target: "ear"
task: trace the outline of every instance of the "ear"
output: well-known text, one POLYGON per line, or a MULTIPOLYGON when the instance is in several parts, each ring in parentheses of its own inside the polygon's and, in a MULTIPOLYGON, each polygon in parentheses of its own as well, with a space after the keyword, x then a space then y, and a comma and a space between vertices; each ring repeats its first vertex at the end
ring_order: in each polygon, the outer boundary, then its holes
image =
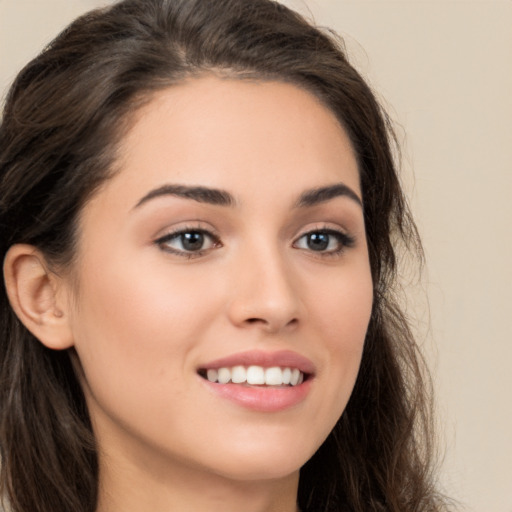
POLYGON ((4 261, 4 278, 8 297, 12 307, 19 319, 32 334, 50 349, 59 350, 70 348, 73 344, 72 330, 69 321, 69 304, 67 288, 62 278, 50 271, 41 252, 32 246, 24 244, 17 244, 9 248, 4 261))

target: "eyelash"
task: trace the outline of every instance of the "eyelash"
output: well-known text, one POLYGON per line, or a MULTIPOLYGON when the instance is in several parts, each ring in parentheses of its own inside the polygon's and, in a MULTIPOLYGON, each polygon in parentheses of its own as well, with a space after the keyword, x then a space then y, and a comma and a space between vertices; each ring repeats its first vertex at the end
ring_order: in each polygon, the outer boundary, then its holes
POLYGON ((313 253, 318 253, 318 256, 323 257, 335 257, 340 255, 347 249, 354 247, 356 241, 355 238, 341 231, 328 228, 320 228, 311 230, 303 234, 294 242, 294 247, 301 240, 313 235, 326 235, 335 239, 337 244, 337 248, 326 251, 316 251, 311 249, 296 247, 299 249, 309 251, 313 253))
MULTIPOLYGON (((180 256, 189 259, 200 257, 215 248, 222 247, 219 236, 206 229, 194 227, 185 227, 167 234, 155 240, 155 244, 166 252, 180 256), (190 234, 199 235, 211 241, 211 247, 204 249, 200 249, 196 251, 184 249, 176 249, 171 247, 169 243, 180 239, 183 247, 183 237, 190 234)), ((345 250, 354 246, 356 241, 354 237, 340 231, 328 228, 318 228, 302 234, 294 241, 293 246, 298 249, 308 251, 321 257, 335 257, 341 255, 345 250), (334 237, 337 244, 337 248, 326 251, 322 250, 318 251, 309 248, 297 247, 300 240, 305 239, 313 235, 334 237)), ((327 242, 330 244, 331 240, 327 242)))
POLYGON ((210 231, 202 228, 192 227, 185 227, 169 233, 155 240, 155 243, 163 250, 169 253, 174 254, 189 259, 200 257, 209 251, 214 248, 221 247, 222 245, 219 237, 210 231), (199 234, 206 238, 211 240, 212 247, 195 251, 188 251, 185 249, 175 249, 167 245, 172 241, 181 239, 183 244, 183 236, 188 234, 199 234))

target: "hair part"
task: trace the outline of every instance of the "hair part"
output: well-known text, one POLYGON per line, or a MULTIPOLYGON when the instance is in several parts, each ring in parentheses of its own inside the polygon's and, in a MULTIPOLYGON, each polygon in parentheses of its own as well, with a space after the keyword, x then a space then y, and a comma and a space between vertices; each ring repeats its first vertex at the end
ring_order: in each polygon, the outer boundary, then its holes
MULTIPOLYGON (((374 303, 359 375, 348 406, 326 441, 300 471, 299 504, 304 511, 440 511, 443 505, 432 484, 430 386, 418 349, 406 320, 395 300, 396 248, 401 244, 421 258, 421 245, 400 186, 392 153, 395 142, 390 123, 367 84, 347 61, 339 39, 310 25, 300 15, 271 0, 126 0, 79 17, 19 74, 8 95, 0 131, 0 256, 16 243, 30 243, 42 251, 54 270, 70 268, 76 255, 77 228, 80 212, 98 188, 115 173, 119 146, 137 111, 160 90, 209 72, 232 78, 285 81, 308 90, 334 112, 348 134, 358 160, 374 293, 374 303)), ((72 365, 73 351, 57 352, 43 347, 16 318, 3 291, 0 297, 0 416, 1 490, 8 498, 13 512, 95 512, 97 496, 98 464, 95 443, 84 397, 72 365)))

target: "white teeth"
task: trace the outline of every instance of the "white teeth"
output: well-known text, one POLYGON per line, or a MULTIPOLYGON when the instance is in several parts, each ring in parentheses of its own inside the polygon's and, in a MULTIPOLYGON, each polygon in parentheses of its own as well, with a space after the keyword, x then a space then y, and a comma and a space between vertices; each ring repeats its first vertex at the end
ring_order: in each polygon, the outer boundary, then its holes
POLYGON ((282 372, 280 368, 278 367, 273 367, 265 370, 265 384, 268 385, 281 385, 282 383, 282 372))
POLYGON ((219 368, 218 371, 218 382, 222 384, 224 384, 228 383, 231 379, 231 372, 229 368, 219 368))
POLYGON ((218 377, 218 373, 216 369, 208 369, 207 372, 207 379, 211 382, 217 382, 218 377))
POLYGON ((300 376, 300 372, 298 369, 294 368, 291 373, 291 380, 290 382, 292 386, 294 386, 298 384, 300 376))
POLYGON ((246 367, 239 365, 231 368, 225 367, 217 369, 208 369, 206 372, 206 377, 209 381, 224 384, 231 382, 235 384, 241 384, 246 383, 250 385, 285 386, 289 385, 293 386, 300 385, 304 380, 304 375, 299 369, 286 367, 285 368, 277 367, 264 368, 260 366, 252 366, 246 367))
POLYGON ((233 383, 242 383, 246 382, 247 378, 247 372, 244 366, 236 366, 232 368, 231 373, 231 379, 233 383))
POLYGON ((246 379, 248 384, 253 385, 260 385, 265 384, 265 373, 263 368, 258 366, 250 366, 247 370, 247 375, 246 379))

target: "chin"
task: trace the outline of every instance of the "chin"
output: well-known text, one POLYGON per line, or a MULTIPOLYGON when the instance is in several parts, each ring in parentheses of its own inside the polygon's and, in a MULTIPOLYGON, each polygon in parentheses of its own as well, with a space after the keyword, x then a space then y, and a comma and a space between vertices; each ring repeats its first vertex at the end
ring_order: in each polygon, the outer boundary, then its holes
POLYGON ((247 465, 239 461, 232 467, 219 469, 221 470, 217 473, 230 480, 242 482, 252 482, 274 480, 280 480, 285 479, 293 475, 298 474, 302 466, 306 461, 299 465, 295 463, 290 463, 274 460, 266 460, 264 463, 247 465))
POLYGON ((262 447, 248 446, 242 451, 235 451, 227 452, 223 455, 221 464, 217 464, 217 473, 226 478, 241 481, 257 481, 277 479, 282 479, 298 473, 301 467, 306 463, 316 450, 314 447, 307 451, 303 445, 290 447, 288 443, 281 443, 280 447, 262 447))

